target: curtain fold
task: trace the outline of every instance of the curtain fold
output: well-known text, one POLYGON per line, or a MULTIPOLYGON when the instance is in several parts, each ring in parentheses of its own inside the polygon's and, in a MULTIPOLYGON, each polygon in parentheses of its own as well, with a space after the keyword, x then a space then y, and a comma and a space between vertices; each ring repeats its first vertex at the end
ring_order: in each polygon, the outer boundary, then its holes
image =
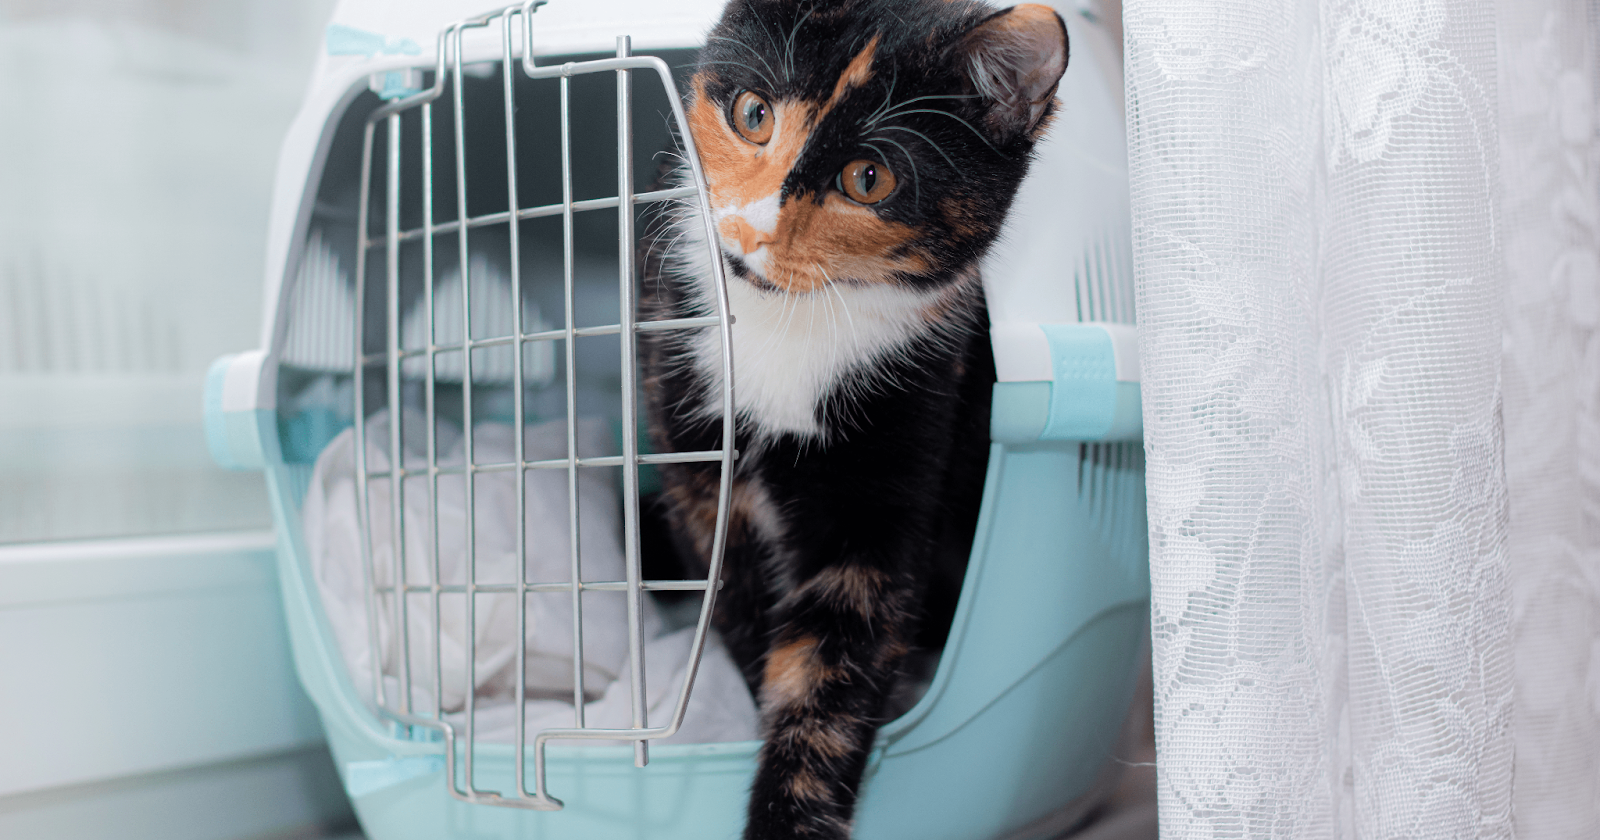
POLYGON ((1510 837, 1513 833, 1513 632, 1501 370, 1507 270, 1503 252, 1496 12, 1492 5, 1435 1, 1298 3, 1291 0, 1127 0, 1125 6, 1130 154, 1150 505, 1154 659, 1161 824, 1163 837, 1510 837))
POLYGON ((1506 301, 1504 378, 1507 474, 1509 482, 1516 689, 1516 828, 1520 838, 1600 838, 1600 329, 1600 146, 1596 134, 1596 6, 1588 0, 1500 0, 1500 116, 1508 292, 1506 301))

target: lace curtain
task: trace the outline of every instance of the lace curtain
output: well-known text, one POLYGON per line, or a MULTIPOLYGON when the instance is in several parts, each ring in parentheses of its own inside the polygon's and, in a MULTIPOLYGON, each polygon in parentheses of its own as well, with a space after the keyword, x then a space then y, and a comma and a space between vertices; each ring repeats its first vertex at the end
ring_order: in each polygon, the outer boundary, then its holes
POLYGON ((1500 119, 1507 292, 1503 373, 1507 476, 1509 487, 1516 696, 1514 726, 1516 749, 1514 800, 1517 833, 1520 838, 1600 838, 1600 330, 1600 146, 1596 132, 1597 27, 1600 7, 1580 0, 1500 0, 1500 119))
POLYGON ((1421 0, 1126 0, 1124 14, 1134 237, 1142 343, 1153 583, 1152 620, 1162 836, 1169 838, 1600 837, 1600 307, 1593 11, 1573 0, 1501 0, 1496 4, 1421 0))

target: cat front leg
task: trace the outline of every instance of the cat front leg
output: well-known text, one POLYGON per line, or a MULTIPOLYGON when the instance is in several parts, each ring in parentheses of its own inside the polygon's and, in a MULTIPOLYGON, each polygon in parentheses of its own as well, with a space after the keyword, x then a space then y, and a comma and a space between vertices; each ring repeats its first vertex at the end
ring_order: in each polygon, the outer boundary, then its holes
POLYGON ((824 567, 779 603, 777 631, 765 658, 760 696, 765 740, 751 796, 745 840, 842 840, 849 837, 857 795, 884 702, 914 630, 914 589, 879 566, 863 562, 847 562, 824 567))

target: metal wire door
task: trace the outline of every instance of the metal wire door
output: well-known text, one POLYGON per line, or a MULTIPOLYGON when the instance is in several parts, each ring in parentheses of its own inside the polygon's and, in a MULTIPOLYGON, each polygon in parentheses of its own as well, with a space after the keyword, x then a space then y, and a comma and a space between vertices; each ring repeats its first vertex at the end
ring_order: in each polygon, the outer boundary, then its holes
MULTIPOLYGON (((536 0, 531 0, 449 26, 438 37, 437 62, 430 87, 376 108, 365 126, 357 233, 354 331, 357 501, 373 663, 381 663, 377 608, 396 614, 398 691, 389 690, 381 664, 373 669, 372 695, 381 714, 403 724, 428 728, 442 735, 449 793, 463 801, 547 810, 562 806, 547 790, 545 747, 551 739, 617 739, 634 741, 636 765, 648 763, 647 741, 673 735, 681 725, 707 634, 722 563, 734 452, 730 319, 722 263, 713 253, 716 316, 639 322, 635 314, 635 207, 651 203, 705 196, 704 175, 667 65, 660 58, 632 55, 629 38, 618 38, 616 57, 538 67, 534 58, 536 0), (721 341, 722 448, 709 451, 641 454, 637 399, 637 335, 648 330, 716 329, 721 341), (566 580, 529 580, 524 560, 530 538, 524 517, 517 516, 515 584, 479 582, 474 541, 474 475, 511 473, 519 511, 524 507, 528 470, 565 471, 571 575, 566 580), (707 579, 688 581, 643 580, 640 561, 639 468, 644 464, 720 462, 720 497, 707 579), (519 647, 515 678, 515 781, 513 790, 482 790, 474 784, 478 663, 474 653, 475 606, 481 595, 517 596, 519 647), (462 36, 471 31, 499 34, 508 210, 474 216, 469 213, 462 36), (533 790, 526 785, 527 598, 540 593, 570 593, 573 619, 573 725, 533 733, 533 790), (582 593, 625 592, 632 719, 628 728, 586 727, 582 593), (669 721, 648 721, 641 603, 646 591, 703 590, 687 668, 669 721), (607 72, 617 75, 617 164, 615 197, 573 200, 570 78, 607 72), (617 334, 621 345, 621 455, 586 458, 577 450, 577 339, 617 334), (665 90, 694 187, 635 193, 632 150, 632 71, 652 71, 665 90), (515 112, 514 87, 534 79, 559 82, 561 202, 519 207, 517 142, 518 122, 553 117, 515 112), (617 211, 620 314, 614 325, 578 327, 574 307, 574 214, 617 211), (430 557, 406 557, 405 477, 425 477, 437 543, 439 478, 462 474, 466 508, 464 585, 442 583, 436 545, 430 557), (579 472, 621 467, 626 580, 585 581, 579 530, 579 472), (563 459, 525 459, 524 348, 544 341, 563 347, 565 366, 567 454, 563 459), (473 433, 474 350, 510 346, 514 447, 510 462, 475 463, 473 433), (561 218, 564 317, 560 328, 526 330, 520 222, 552 216, 561 218), (472 236, 500 225, 509 238, 510 334, 474 337, 474 297, 472 236), (445 720, 439 630, 440 597, 462 595, 466 609, 464 722, 445 720), (441 464, 436 429, 440 354, 459 354, 464 459, 460 465, 441 464), (459 340, 451 324, 444 342, 435 317, 435 242, 453 239, 461 275, 459 340), (454 125, 455 219, 434 219, 434 118, 443 106, 454 125), (422 372, 427 458, 423 467, 404 460, 401 416, 403 363, 422 372), (402 245, 420 246, 425 347, 401 347, 402 245), (375 575, 371 525, 373 482, 386 482, 393 569, 375 575), (387 441, 387 466, 369 470, 364 417, 378 392, 391 408, 387 441), (420 167, 420 225, 402 228, 402 186, 406 167, 420 167), (365 317, 369 276, 383 282, 382 352, 366 341, 377 319, 365 317), (432 639, 412 639, 407 613, 414 595, 433 611, 432 639), (432 675, 411 674, 413 645, 431 645, 432 675), (432 693, 431 711, 419 711, 412 695, 417 676, 432 693), (404 156, 402 122, 420 122, 420 141, 404 156), (431 563, 426 583, 413 583, 407 565, 431 563), (381 195, 382 233, 378 235, 371 205, 381 195), (375 143, 381 134, 385 147, 375 172, 375 143)), ((708 243, 716 241, 714 222, 704 200, 697 202, 708 243)))

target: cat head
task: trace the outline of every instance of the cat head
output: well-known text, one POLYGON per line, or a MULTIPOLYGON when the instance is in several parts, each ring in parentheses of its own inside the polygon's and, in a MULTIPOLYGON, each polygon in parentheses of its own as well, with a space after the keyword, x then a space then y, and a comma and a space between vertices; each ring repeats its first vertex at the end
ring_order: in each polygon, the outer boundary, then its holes
POLYGON ((732 0, 703 50, 691 82, 688 119, 706 175, 722 249, 734 274, 762 289, 803 295, 831 283, 932 288, 951 281, 991 245, 1056 104, 1054 93, 1068 61, 1068 38, 1061 18, 1047 6, 1026 4, 999 11, 973 0, 732 0))

